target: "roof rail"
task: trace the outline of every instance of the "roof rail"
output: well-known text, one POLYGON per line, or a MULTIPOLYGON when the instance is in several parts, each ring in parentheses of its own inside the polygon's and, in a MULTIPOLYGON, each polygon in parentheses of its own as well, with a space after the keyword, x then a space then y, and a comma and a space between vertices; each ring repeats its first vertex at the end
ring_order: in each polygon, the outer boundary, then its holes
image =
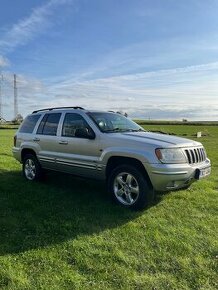
POLYGON ((74 107, 59 107, 47 108, 33 111, 32 114, 37 113, 43 111, 50 111, 58 109, 77 109, 84 110, 84 108, 82 107, 76 106, 74 107))

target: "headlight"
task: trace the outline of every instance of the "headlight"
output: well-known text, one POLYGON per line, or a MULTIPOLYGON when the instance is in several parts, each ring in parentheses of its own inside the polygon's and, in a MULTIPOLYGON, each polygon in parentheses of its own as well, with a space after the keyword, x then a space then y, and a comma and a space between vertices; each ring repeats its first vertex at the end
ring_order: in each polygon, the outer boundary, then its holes
POLYGON ((156 149, 155 152, 156 155, 159 160, 163 163, 186 163, 186 158, 182 150, 178 148, 171 148, 167 149, 156 149))

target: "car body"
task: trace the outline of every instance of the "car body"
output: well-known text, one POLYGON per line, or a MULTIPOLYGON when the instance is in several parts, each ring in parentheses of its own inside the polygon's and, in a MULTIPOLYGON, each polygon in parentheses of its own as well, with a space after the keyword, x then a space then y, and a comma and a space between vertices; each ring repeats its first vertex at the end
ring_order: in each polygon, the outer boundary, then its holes
MULTIPOLYGON (((96 179, 107 180, 111 191, 119 193, 114 199, 125 206, 140 208, 139 202, 143 203, 142 208, 148 203, 148 197, 145 202, 139 201, 139 193, 134 201, 130 192, 133 184, 133 191, 141 191, 137 179, 140 174, 145 179, 147 191, 167 191, 187 187, 193 182, 209 175, 212 168, 202 143, 179 137, 148 132, 134 122, 119 114, 111 112, 90 111, 79 107, 65 107, 63 108, 52 108, 35 111, 26 117, 16 134, 13 150, 14 157, 20 162, 24 164, 25 156, 33 155, 40 169, 53 170, 96 179), (119 195, 129 196, 129 203, 118 199, 119 195), (117 176, 110 179, 118 168, 117 176), (124 185, 125 178, 129 181, 124 185)), ((28 169, 23 168, 24 176, 29 180, 36 179, 27 177, 28 169)), ((142 182, 141 188, 145 188, 145 184, 142 182)))

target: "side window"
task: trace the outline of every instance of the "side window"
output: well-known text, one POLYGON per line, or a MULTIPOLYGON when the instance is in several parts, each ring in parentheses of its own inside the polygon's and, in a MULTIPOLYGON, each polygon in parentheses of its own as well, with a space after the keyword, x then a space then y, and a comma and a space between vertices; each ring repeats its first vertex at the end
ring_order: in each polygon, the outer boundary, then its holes
POLYGON ((65 117, 62 130, 62 136, 69 137, 75 137, 75 133, 77 129, 89 128, 89 126, 88 124, 81 115, 74 113, 67 113, 65 116, 65 117))
POLYGON ((54 113, 50 114, 45 114, 38 128, 37 133, 38 134, 48 135, 55 136, 57 134, 57 130, 59 122, 61 115, 61 113, 54 113))
POLYGON ((32 133, 35 127, 35 126, 41 115, 29 115, 23 122, 20 128, 19 132, 24 133, 32 133))

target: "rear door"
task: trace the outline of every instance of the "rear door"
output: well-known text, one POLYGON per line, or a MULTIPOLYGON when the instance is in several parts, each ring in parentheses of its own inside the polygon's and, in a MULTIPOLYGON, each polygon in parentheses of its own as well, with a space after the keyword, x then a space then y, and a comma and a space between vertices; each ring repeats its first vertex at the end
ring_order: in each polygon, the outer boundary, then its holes
POLYGON ((57 147, 58 142, 57 135, 61 113, 47 113, 49 114, 45 114, 40 123, 33 140, 37 143, 38 143, 39 147, 38 158, 43 168, 52 169, 56 170, 57 169, 56 162, 58 146, 57 147))
POLYGON ((99 173, 98 169, 100 170, 97 166, 100 154, 99 145, 99 140, 97 135, 95 139, 81 138, 75 136, 76 129, 83 129, 92 130, 92 129, 83 116, 77 113, 66 113, 63 119, 63 124, 60 133, 59 141, 58 146, 58 155, 56 160, 57 164, 58 170, 71 173, 73 174, 91 177, 97 177, 98 173, 99 173))

